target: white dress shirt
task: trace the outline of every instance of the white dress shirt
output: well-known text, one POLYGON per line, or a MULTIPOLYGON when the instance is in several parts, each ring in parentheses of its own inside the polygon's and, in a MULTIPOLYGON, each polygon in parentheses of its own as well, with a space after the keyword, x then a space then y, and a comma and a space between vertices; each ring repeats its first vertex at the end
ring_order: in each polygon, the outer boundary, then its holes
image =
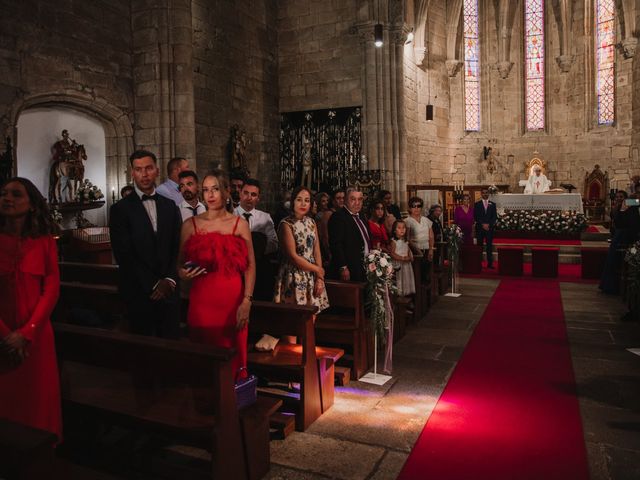
MULTIPOLYGON (((142 200, 144 193, 134 184, 135 193, 139 196, 151 222, 153 230, 157 233, 157 208, 155 200, 142 200)), ((155 189, 151 194, 151 196, 155 195, 157 192, 155 189)))
POLYGON ((178 207, 182 203, 184 199, 179 189, 179 185, 169 178, 156 188, 156 192, 161 195, 174 201, 178 207))
POLYGON ((253 209, 249 211, 245 211, 241 206, 239 206, 234 209, 234 215, 247 218, 251 232, 257 232, 262 233, 266 236, 267 242, 265 250, 265 254, 269 254, 275 252, 278 247, 278 240, 273 221, 270 215, 266 212, 261 211, 257 209, 253 209))
MULTIPOLYGON (((183 202, 179 206, 179 207, 183 222, 194 215, 191 205, 187 201, 183 199, 183 202)), ((206 207, 199 201, 196 206, 196 211, 195 215, 198 215, 206 211, 206 207)))

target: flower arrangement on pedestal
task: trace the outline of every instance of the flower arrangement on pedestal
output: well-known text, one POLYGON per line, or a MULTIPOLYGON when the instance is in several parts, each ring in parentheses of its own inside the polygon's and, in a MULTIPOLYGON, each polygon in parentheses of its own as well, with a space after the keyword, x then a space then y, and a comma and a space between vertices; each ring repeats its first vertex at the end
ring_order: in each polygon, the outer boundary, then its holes
POLYGON ((461 244, 463 239, 463 232, 457 224, 450 224, 444 228, 444 237, 447 243, 447 253, 448 259, 453 269, 453 266, 458 264, 459 253, 461 244))
POLYGON ((368 284, 366 302, 369 309, 369 316, 374 330, 385 343, 386 339, 385 330, 389 328, 389 309, 390 305, 389 294, 395 292, 396 288, 394 280, 394 269, 391 257, 386 253, 380 250, 375 249, 370 251, 365 257, 365 267, 368 284))
POLYGON ((631 314, 636 318, 640 318, 640 241, 638 241, 629 247, 625 254, 624 260, 627 266, 627 293, 629 306, 631 314))
MULTIPOLYGON (((385 357, 383 370, 387 373, 391 373, 392 365, 393 329, 394 316, 391 301, 391 294, 397 291, 394 279, 394 269, 391 257, 386 253, 377 249, 373 249, 364 258, 367 281, 366 298, 365 302, 368 309, 368 313, 376 339, 380 340, 385 349, 385 357)), ((376 359, 374 373, 377 368, 377 341, 375 345, 376 359)))
POLYGON ((534 210, 505 210, 498 218, 496 226, 496 230, 512 230, 533 233, 562 234, 564 235, 580 233, 587 228, 587 220, 584 214, 572 211, 546 210, 548 211, 534 210))
POLYGON ((495 185, 493 184, 488 187, 487 188, 488 193, 494 195, 492 194, 496 194, 500 193, 498 187, 495 185))
POLYGON ((78 188, 76 192, 76 201, 81 202, 91 202, 98 201, 104 198, 104 194, 102 192, 97 186, 93 185, 89 179, 85 178, 82 184, 78 188))

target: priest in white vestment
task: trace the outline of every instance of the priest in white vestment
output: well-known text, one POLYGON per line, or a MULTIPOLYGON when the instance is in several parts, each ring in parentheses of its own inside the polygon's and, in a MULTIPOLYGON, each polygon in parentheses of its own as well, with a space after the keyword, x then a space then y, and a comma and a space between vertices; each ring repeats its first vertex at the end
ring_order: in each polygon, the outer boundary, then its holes
POLYGON ((541 169, 539 166, 535 166, 533 170, 533 174, 529 178, 525 186, 524 193, 527 194, 538 194, 543 193, 549 190, 551 183, 544 174, 541 173, 541 169))

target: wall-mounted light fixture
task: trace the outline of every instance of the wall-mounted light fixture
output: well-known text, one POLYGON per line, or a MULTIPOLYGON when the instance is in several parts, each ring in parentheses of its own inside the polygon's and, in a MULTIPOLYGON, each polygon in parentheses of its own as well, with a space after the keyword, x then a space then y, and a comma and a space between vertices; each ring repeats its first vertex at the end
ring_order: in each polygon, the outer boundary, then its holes
POLYGON ((374 43, 376 47, 382 47, 383 45, 383 25, 381 24, 376 24, 374 27, 374 43))
POLYGON ((414 35, 413 31, 411 31, 407 34, 407 38, 405 42, 405 46, 406 44, 410 44, 412 43, 414 39, 414 35))
POLYGON ((430 104, 427 104, 426 107, 426 121, 430 122, 434 120, 434 106, 430 104))

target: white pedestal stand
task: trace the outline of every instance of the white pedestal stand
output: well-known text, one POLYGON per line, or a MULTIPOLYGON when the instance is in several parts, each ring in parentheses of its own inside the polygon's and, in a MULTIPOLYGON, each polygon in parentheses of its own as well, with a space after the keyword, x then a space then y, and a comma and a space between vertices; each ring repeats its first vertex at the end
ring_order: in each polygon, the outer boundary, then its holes
POLYGON ((366 374, 359 379, 360 382, 363 382, 378 385, 383 385, 392 378, 392 376, 383 374, 377 374, 377 352, 378 348, 377 337, 377 331, 374 336, 374 371, 366 374))
POLYGON ((451 292, 445 294, 444 296, 453 297, 459 297, 463 294, 457 292, 458 288, 458 279, 457 264, 453 262, 450 262, 451 278, 451 292))

